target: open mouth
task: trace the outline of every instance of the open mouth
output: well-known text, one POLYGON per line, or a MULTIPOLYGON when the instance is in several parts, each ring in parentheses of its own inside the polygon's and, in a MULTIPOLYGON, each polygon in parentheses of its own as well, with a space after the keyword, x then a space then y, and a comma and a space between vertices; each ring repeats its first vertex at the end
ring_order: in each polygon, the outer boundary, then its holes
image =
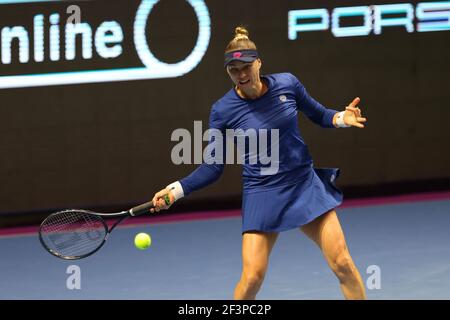
POLYGON ((250 79, 243 81, 239 81, 240 86, 241 85, 244 85, 250 82, 250 79))

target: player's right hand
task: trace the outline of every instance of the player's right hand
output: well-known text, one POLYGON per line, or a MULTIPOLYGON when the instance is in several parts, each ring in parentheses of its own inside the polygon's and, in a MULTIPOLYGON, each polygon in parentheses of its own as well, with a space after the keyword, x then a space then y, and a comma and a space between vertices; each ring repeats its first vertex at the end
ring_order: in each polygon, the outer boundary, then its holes
POLYGON ((171 191, 169 191, 169 190, 165 188, 154 194, 152 201, 154 205, 154 208, 150 209, 150 213, 158 212, 161 210, 166 210, 170 208, 170 207, 174 202, 175 198, 171 191))

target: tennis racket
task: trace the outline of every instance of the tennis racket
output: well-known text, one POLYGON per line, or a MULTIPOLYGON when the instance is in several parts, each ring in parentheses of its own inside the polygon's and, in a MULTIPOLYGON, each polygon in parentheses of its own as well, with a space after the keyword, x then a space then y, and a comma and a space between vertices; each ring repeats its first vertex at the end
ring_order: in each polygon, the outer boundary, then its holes
MULTIPOLYGON (((104 244, 115 227, 128 218, 132 216, 138 216, 149 212, 154 206, 152 201, 150 201, 125 211, 114 213, 100 213, 87 210, 72 209, 56 212, 48 216, 41 224, 39 230, 39 239, 44 248, 51 254, 59 258, 69 260, 73 260, 85 258, 97 252, 104 244), (104 218, 115 217, 120 218, 109 228, 104 218)), ((167 196, 165 200, 168 205, 171 201, 167 196)))

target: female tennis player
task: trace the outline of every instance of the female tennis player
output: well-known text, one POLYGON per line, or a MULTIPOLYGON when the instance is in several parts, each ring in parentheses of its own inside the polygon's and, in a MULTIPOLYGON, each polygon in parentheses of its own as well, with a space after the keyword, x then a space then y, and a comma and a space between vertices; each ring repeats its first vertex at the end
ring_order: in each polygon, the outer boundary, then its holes
MULTIPOLYGON (((210 127, 225 132, 226 129, 279 129, 279 159, 278 170, 271 175, 261 174, 262 164, 245 162, 243 166, 242 245, 243 268, 241 277, 234 291, 234 299, 254 299, 262 284, 268 265, 269 256, 279 232, 291 229, 298 228, 319 246, 328 264, 339 280, 341 289, 346 299, 366 299, 365 291, 362 279, 350 255, 335 209, 342 201, 343 195, 334 183, 339 174, 339 169, 319 169, 313 167, 313 162, 307 147, 298 130, 297 112, 301 111, 315 123, 325 128, 357 127, 363 129, 366 121, 357 105, 361 99, 356 98, 341 112, 326 108, 309 96, 301 82, 290 73, 283 73, 260 76, 261 61, 255 43, 250 40, 246 29, 239 27, 235 29, 235 37, 229 43, 225 51, 225 68, 235 86, 213 105, 210 114, 210 127)), ((154 195, 155 211, 168 208, 177 200, 216 181, 222 174, 224 165, 215 163, 211 164, 205 162, 188 176, 169 185, 154 195), (171 200, 168 206, 164 198, 168 195, 171 200)))

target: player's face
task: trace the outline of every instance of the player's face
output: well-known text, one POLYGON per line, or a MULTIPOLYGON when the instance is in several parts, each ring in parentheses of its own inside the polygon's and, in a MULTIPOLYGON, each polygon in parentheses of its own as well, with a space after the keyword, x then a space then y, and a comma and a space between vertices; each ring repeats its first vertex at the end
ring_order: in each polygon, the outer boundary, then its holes
POLYGON ((254 90, 260 86, 260 71, 261 63, 260 59, 258 59, 249 63, 238 61, 234 61, 230 63, 227 67, 227 71, 231 79, 236 86, 242 91, 247 92, 254 90))

